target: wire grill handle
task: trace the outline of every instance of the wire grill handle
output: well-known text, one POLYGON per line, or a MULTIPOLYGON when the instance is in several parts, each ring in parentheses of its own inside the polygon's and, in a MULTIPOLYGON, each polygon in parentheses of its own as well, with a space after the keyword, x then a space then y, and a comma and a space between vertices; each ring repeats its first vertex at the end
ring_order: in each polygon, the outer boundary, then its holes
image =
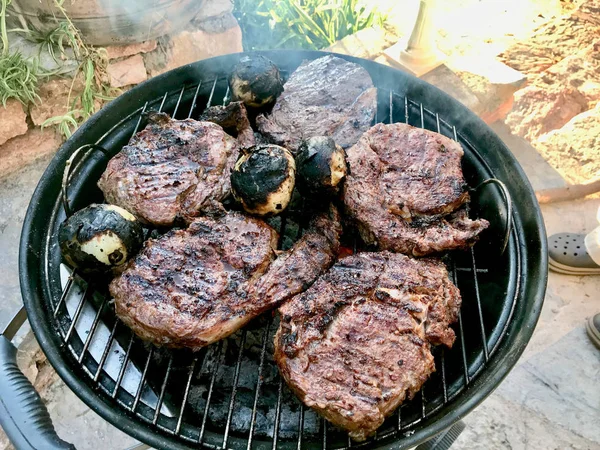
MULTIPOLYGON (((17 450, 36 450, 40 449, 57 450, 76 449, 73 445, 60 439, 55 430, 46 407, 34 387, 19 369, 16 360, 17 350, 10 340, 10 332, 0 335, 0 424, 11 442, 17 450)), ((6 329, 10 331, 12 322, 19 322, 21 310, 6 329)))
POLYGON ((67 161, 63 172, 61 192, 63 205, 67 217, 71 216, 72 212, 68 198, 67 191, 71 170, 78 155, 85 155, 90 150, 97 150, 104 154, 105 157, 110 158, 109 152, 100 145, 92 144, 87 144, 80 147, 74 151, 67 161))
POLYGON ((500 255, 504 253, 507 247, 509 241, 512 225, 512 209, 513 211, 512 199, 508 190, 508 189, 504 183, 498 179, 494 178, 491 178, 484 181, 477 186, 471 191, 479 191, 483 187, 490 184, 495 184, 499 189, 504 199, 506 210, 506 221, 504 229, 504 236, 500 251, 500 255))

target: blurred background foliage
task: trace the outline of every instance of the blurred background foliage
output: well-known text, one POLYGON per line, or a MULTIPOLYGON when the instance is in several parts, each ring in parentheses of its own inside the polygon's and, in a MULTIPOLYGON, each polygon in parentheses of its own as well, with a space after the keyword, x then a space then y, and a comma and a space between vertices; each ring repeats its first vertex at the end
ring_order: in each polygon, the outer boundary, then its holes
POLYGON ((368 27, 383 26, 387 16, 369 8, 359 0, 234 0, 234 14, 238 21, 242 30, 244 51, 278 48, 301 49, 322 49, 349 35, 368 27))

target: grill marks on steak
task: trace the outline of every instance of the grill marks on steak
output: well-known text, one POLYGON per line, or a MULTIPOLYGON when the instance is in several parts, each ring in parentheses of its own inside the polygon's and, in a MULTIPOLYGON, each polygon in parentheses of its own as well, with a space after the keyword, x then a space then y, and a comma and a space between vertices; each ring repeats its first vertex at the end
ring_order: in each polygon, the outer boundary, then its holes
POLYGON ((442 135, 400 123, 387 125, 377 124, 365 133, 357 143, 347 151, 347 161, 350 168, 344 187, 344 201, 347 212, 355 219, 363 240, 369 244, 376 244, 381 248, 418 256, 468 246, 476 240, 478 234, 489 225, 485 220, 470 220, 465 211, 458 208, 469 200, 461 167, 463 151, 458 143, 442 135))
POLYGON ((315 136, 325 135, 333 138, 337 144, 345 148, 353 145, 370 126, 377 108, 376 90, 367 71, 358 65, 334 56, 327 56, 301 64, 284 85, 284 90, 270 114, 258 116, 256 120, 258 130, 273 143, 284 146, 292 151, 296 152, 302 140, 315 136))
POLYGON ((361 441, 371 435, 404 400, 412 398, 435 369, 430 343, 452 345, 455 337, 449 325, 456 321, 461 302, 459 291, 450 281, 445 267, 441 261, 434 259, 415 259, 385 251, 378 253, 362 253, 340 260, 305 292, 296 296, 279 308, 281 323, 275 338, 275 358, 282 375, 294 393, 307 405, 313 408, 333 423, 347 430, 353 439, 361 441))
POLYGON ((118 205, 129 211, 144 223, 170 227, 181 219, 189 222, 202 212, 218 210, 222 207, 219 202, 230 194, 230 172, 238 156, 238 145, 235 139, 227 135, 220 126, 213 123, 191 120, 172 120, 164 113, 151 113, 147 127, 132 138, 128 145, 109 161, 107 168, 98 182, 107 202, 118 205))
POLYGON ((325 270, 333 264, 338 249, 340 229, 336 210, 318 217, 292 249, 275 259, 278 234, 263 221, 232 212, 217 218, 198 218, 185 230, 174 230, 155 240, 149 240, 136 258, 129 263, 127 269, 110 283, 110 293, 114 297, 117 316, 141 338, 159 345, 176 348, 187 347, 196 350, 231 334, 255 317, 305 289, 325 270), (321 234, 317 227, 326 226, 326 230, 321 234))

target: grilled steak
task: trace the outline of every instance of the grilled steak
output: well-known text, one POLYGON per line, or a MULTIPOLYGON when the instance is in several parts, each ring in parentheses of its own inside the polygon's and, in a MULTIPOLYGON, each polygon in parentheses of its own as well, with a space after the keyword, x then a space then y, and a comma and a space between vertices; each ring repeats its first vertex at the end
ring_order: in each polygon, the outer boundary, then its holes
POLYGON ((485 220, 470 220, 464 210, 458 208, 469 200, 461 167, 463 151, 459 144, 443 135, 400 123, 387 125, 377 124, 365 133, 357 143, 347 151, 347 161, 350 168, 344 187, 344 201, 347 213, 355 219, 364 242, 377 245, 381 248, 419 256, 430 253, 464 247, 473 243, 480 232, 489 225, 485 220))
POLYGON ((230 172, 238 156, 238 145, 235 139, 226 134, 221 127, 213 123, 191 120, 172 120, 165 114, 153 113, 149 115, 149 124, 144 130, 136 134, 131 140, 109 163, 98 184, 108 202, 120 206, 129 211, 144 223, 169 227, 181 219, 189 222, 201 212, 220 209, 220 201, 230 194, 230 172))
POLYGON ((260 314, 305 289, 325 270, 333 263, 339 244, 338 240, 340 231, 337 212, 331 211, 332 218, 327 215, 316 217, 309 229, 292 248, 275 260, 278 235, 275 230, 262 221, 232 211, 219 218, 198 218, 185 230, 174 230, 155 240, 149 240, 143 249, 122 274, 111 282, 110 291, 115 300, 116 313, 138 336, 155 344, 174 348, 187 347, 196 350, 229 335, 260 314))
POLYGON ((337 144, 345 148, 354 144, 364 131, 368 130, 376 111, 376 90, 367 71, 358 65, 334 56, 328 56, 303 63, 291 76, 284 86, 284 92, 279 97, 271 113, 266 116, 258 116, 256 120, 258 130, 272 142, 296 152, 302 140, 314 136, 331 136, 337 144))
POLYGON ((242 102, 232 102, 225 106, 218 105, 208 107, 198 120, 212 122, 218 124, 227 132, 237 138, 240 148, 247 148, 252 147, 255 143, 254 131, 251 126, 246 108, 242 102))
POLYGON ((437 259, 415 259, 385 251, 380 253, 363 253, 342 259, 316 281, 308 290, 280 306, 280 326, 275 337, 275 358, 282 375, 294 393, 308 406, 313 408, 333 423, 348 431, 353 439, 361 441, 371 435, 404 400, 412 398, 435 369, 430 343, 443 343, 451 347, 455 336, 449 324, 456 321, 461 302, 459 290, 450 282, 445 266, 437 259))

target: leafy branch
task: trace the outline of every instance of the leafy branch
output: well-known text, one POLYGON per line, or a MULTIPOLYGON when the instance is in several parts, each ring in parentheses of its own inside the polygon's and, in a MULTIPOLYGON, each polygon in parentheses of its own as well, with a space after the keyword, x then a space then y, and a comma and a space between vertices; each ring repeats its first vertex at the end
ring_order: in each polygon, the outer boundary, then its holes
POLYGON ((358 0, 235 0, 234 13, 242 29, 245 50, 252 50, 274 48, 290 48, 319 49, 327 47, 349 35, 372 26, 382 26, 387 17, 372 9, 370 10, 358 0))

